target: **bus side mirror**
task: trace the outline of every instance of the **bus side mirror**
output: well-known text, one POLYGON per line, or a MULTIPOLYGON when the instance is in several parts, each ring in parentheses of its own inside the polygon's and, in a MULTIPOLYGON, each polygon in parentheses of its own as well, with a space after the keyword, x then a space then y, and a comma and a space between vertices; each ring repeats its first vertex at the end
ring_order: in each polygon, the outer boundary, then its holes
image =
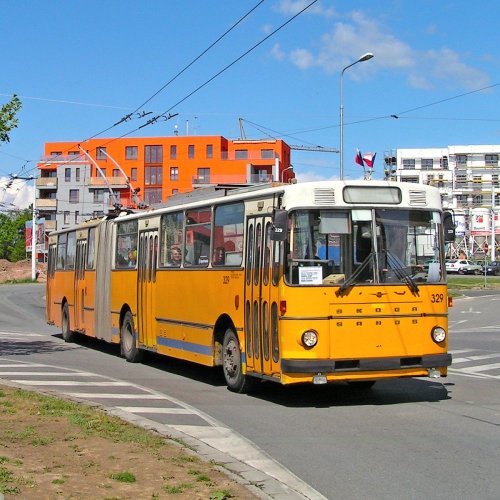
POLYGON ((281 209, 275 209, 273 213, 273 222, 270 237, 271 241, 285 241, 287 237, 288 221, 288 211, 281 209))
POLYGON ((454 242, 455 240, 455 224, 453 218, 452 213, 446 210, 443 214, 444 241, 447 243, 454 242))

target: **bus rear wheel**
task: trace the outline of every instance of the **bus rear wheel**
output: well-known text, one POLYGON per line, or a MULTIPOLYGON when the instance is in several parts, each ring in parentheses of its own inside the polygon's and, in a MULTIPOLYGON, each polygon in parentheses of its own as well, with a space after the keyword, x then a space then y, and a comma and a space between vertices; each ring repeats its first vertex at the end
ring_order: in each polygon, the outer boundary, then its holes
POLYGON ((222 354, 222 363, 224 376, 228 387, 231 391, 239 393, 247 393, 254 387, 255 381, 242 373, 241 351, 239 346, 239 342, 236 334, 232 329, 228 329, 224 336, 222 354))
POLYGON ((62 308, 62 337, 65 342, 73 342, 75 339, 75 333, 71 329, 70 324, 69 307, 67 302, 65 302, 62 308))
POLYGON ((136 338, 132 315, 129 310, 124 316, 120 332, 121 355, 129 362, 135 363, 141 361, 144 353, 136 346, 136 338))

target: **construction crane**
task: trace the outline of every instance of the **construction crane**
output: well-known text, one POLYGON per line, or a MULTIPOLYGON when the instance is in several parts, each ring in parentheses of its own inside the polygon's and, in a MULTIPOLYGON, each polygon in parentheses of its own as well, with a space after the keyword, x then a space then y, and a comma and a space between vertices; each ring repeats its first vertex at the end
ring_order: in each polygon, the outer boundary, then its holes
MULTIPOLYGON (((333 153, 339 153, 339 150, 335 148, 328 148, 320 146, 316 146, 294 145, 289 145, 290 149, 295 150, 314 151, 318 152, 333 153)), ((246 140, 246 136, 244 128, 244 123, 243 125, 244 119, 240 118, 238 119, 240 128, 240 136, 242 140, 246 140)))
POLYGON ((330 148, 319 146, 315 146, 295 145, 289 145, 290 149, 293 150, 297 150, 312 151, 330 153, 339 153, 339 150, 335 148, 330 148))

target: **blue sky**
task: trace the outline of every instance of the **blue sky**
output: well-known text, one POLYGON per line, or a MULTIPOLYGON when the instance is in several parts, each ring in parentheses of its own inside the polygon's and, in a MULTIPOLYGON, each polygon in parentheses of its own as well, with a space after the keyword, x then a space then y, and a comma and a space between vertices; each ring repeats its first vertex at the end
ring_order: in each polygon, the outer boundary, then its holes
MULTIPOLYGON (((268 36, 309 4, 311 0, 195 0, 66 0, 0 0, 2 44, 0 80, 0 104, 6 103, 15 92, 23 102, 18 129, 12 132, 10 143, 0 146, 0 201, 22 204, 23 193, 2 192, 3 180, 10 173, 32 173, 46 141, 83 141, 101 132, 138 108, 156 116, 168 111, 179 115, 134 131, 146 121, 137 117, 108 130, 102 137, 172 135, 176 125, 181 135, 221 135, 233 139, 240 137, 239 118, 243 118, 246 138, 279 137, 291 144, 340 148, 340 72, 366 52, 373 52, 374 58, 345 70, 343 81, 345 178, 361 178, 363 169, 353 162, 357 150, 377 153, 373 178, 383 178, 383 153, 398 148, 443 147, 452 144, 500 144, 500 45, 496 1, 478 0, 473 3, 448 0, 396 0, 360 1, 320 0, 272 35, 268 36), (255 6, 255 10, 174 81, 143 106, 141 106, 255 6)), ((292 161, 299 181, 337 178, 339 173, 339 154, 292 151, 292 161)))

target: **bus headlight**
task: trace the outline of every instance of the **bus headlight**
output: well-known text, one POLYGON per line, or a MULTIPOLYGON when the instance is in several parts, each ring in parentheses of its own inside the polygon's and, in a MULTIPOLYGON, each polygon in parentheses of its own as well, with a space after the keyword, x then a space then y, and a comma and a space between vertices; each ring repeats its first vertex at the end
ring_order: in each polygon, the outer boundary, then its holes
POLYGON ((317 332, 313 330, 308 330, 302 334, 302 343, 307 349, 314 347, 317 343, 318 339, 317 332))
POLYGON ((438 343, 442 343, 446 338, 446 332, 444 328, 437 326, 432 329, 431 336, 434 342, 438 343))

